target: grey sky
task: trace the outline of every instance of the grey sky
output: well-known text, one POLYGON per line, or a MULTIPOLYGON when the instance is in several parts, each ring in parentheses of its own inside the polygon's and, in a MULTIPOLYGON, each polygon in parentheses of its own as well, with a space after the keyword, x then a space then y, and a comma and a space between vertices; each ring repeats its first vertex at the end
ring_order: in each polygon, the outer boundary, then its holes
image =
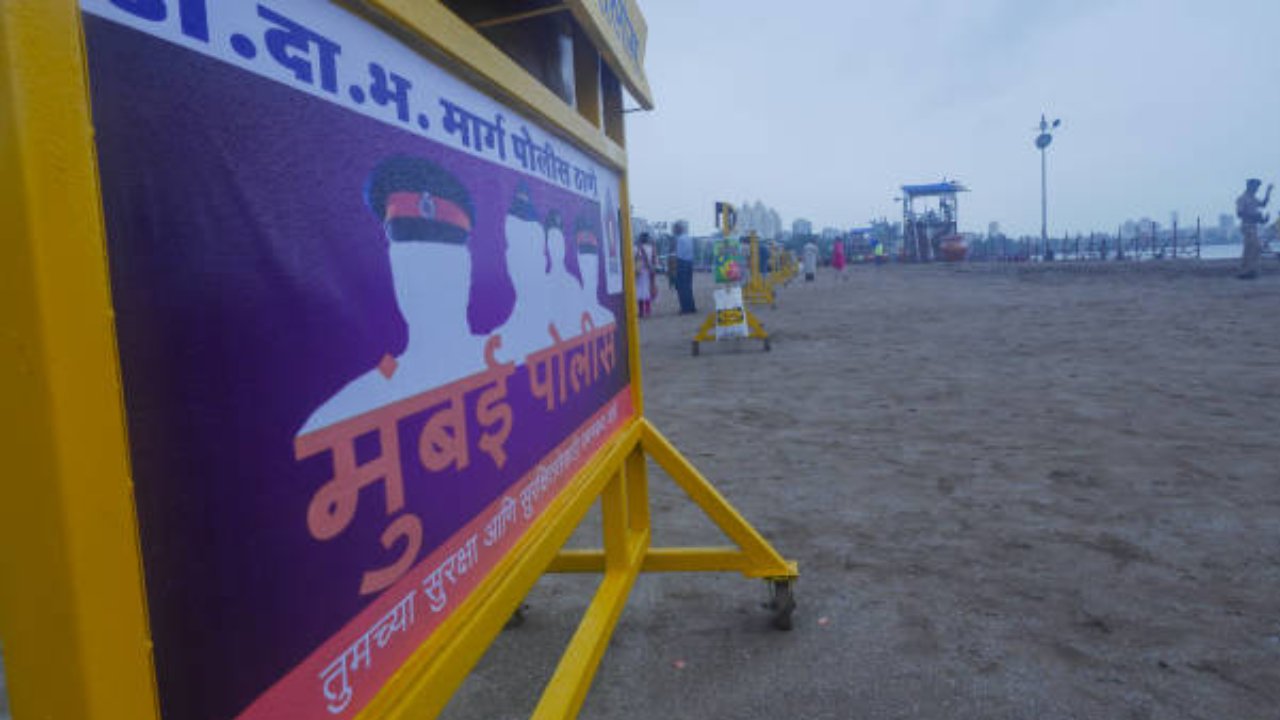
POLYGON ((1200 214, 1209 225, 1230 208, 1249 175, 1280 182, 1280 0, 897 0, 893 2, 738 0, 648 0, 640 5, 650 26, 646 66, 658 108, 627 116, 632 201, 637 215, 653 220, 689 217, 696 233, 710 232, 714 200, 761 200, 779 211, 787 227, 798 216, 814 221, 815 228, 860 226, 872 217, 901 215, 893 199, 902 184, 957 177, 973 190, 961 199, 961 230, 983 232, 994 219, 1010 234, 1039 233, 1039 160, 1031 141, 1042 110, 1065 121, 1049 154, 1050 233, 1112 229, 1123 220, 1147 216, 1167 224, 1170 211, 1178 211, 1184 226, 1200 214))

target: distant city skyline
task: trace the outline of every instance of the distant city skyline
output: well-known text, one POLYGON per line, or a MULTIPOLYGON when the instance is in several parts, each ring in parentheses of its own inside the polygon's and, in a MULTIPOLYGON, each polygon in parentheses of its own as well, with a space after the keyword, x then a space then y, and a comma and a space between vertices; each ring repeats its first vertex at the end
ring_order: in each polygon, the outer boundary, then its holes
POLYGON ((1191 0, 976 0, 964 4, 925 0, 904 0, 896 4, 816 2, 797 10, 763 0, 742 0, 728 13, 723 2, 645 2, 649 31, 646 65, 657 103, 655 112, 627 115, 632 200, 636 213, 651 219, 689 218, 696 235, 711 232, 714 201, 766 197, 787 229, 799 218, 817 227, 855 228, 874 218, 900 219, 899 187, 908 184, 955 178, 972 188, 960 201, 961 230, 982 233, 995 221, 1008 236, 1039 235, 1039 158, 1032 143, 1041 112, 1064 120, 1049 151, 1049 232, 1055 236, 1113 229, 1131 218, 1179 216, 1180 225, 1216 225, 1219 214, 1230 212, 1247 176, 1280 181, 1280 148, 1271 129, 1280 124, 1280 95, 1264 90, 1280 73, 1280 53, 1273 51, 1275 29, 1280 27, 1280 1, 1236 0, 1211 5, 1191 0))

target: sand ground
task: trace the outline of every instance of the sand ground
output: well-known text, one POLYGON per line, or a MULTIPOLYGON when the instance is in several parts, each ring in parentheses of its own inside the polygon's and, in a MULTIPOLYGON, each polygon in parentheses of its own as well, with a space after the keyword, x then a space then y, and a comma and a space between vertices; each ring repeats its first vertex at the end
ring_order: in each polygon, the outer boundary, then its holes
MULTIPOLYGON (((643 371, 650 417, 801 571, 794 632, 780 633, 769 626, 763 583, 729 575, 665 575, 640 578, 582 712, 582 718, 968 718, 997 719, 1124 718, 1280 719, 1280 274, 1249 284, 1233 280, 1229 263, 1107 271, 855 268, 846 282, 795 283, 781 293, 777 309, 758 311, 774 339, 772 353, 746 341, 707 347, 698 359, 688 353, 697 318, 675 316, 674 294, 664 289, 657 317, 642 324, 643 371)), ((444 714, 453 720, 527 718, 595 586, 591 577, 548 577, 532 592, 526 625, 503 633, 444 714)), ((660 473, 653 472, 656 544, 722 543, 712 527, 660 473)), ((599 535, 594 513, 573 542, 587 544, 599 535)), ((699 277, 700 307, 711 308, 707 277, 699 277)))
MULTIPOLYGON (((1199 718, 1280 719, 1280 275, 1243 284, 1224 263, 1105 272, 1028 269, 998 271, 945 267, 855 268, 847 282, 795 283, 780 294, 778 308, 758 311, 774 339, 772 353, 746 341, 688 353, 697 318, 675 316, 674 294, 664 289, 657 316, 642 325, 643 368, 649 414, 761 531, 802 568, 794 632, 771 630, 762 583, 730 575, 648 575, 639 580, 583 710, 582 718, 1199 718)), ((451 719, 527 718, 594 588, 594 577, 548 577, 533 591, 527 624, 503 633, 444 714, 451 719)), ((719 543, 714 530, 665 478, 654 472, 655 544, 719 543)), ((699 277, 700 310, 711 308, 707 278, 699 277)), ((599 536, 590 515, 575 543, 599 536)))

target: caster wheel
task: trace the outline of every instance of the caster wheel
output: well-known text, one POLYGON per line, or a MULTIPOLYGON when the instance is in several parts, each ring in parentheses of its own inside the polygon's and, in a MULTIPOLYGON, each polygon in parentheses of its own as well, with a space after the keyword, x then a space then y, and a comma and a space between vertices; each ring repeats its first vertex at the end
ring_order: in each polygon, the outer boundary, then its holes
POLYGON ((772 623, 775 628, 782 631, 790 631, 793 627, 792 617, 796 606, 793 590, 795 583, 791 580, 769 580, 771 599, 767 606, 774 613, 772 623))
POLYGON ((763 347, 765 352, 771 352, 771 343, 769 339, 765 338, 763 342, 763 347))
POLYGON ((696 357, 700 355, 700 347, 698 341, 692 341, 692 355, 696 357))
POLYGON ((529 608, 529 604, 521 603, 516 609, 506 624, 504 629, 512 629, 517 628, 523 625, 526 619, 529 608))

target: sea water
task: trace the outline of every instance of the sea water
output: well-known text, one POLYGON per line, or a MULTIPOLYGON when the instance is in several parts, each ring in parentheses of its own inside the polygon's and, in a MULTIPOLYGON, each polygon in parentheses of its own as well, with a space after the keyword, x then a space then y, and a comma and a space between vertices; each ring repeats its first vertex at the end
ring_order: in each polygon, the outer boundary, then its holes
MULTIPOLYGON (((1202 245, 1200 259, 1214 260, 1231 259, 1237 259, 1241 258, 1243 250, 1242 244, 1231 243, 1231 244, 1202 245)), ((1194 253, 1194 248, 1190 248, 1191 252, 1194 253)))

